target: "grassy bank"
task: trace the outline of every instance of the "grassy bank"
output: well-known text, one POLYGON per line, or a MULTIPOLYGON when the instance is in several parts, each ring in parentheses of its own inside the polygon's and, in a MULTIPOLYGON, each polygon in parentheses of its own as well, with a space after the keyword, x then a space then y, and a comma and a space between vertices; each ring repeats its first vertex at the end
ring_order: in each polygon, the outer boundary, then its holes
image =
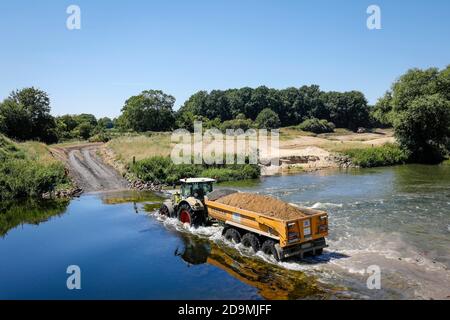
POLYGON ((343 152, 343 153, 351 158, 354 164, 364 168, 373 167, 387 166, 406 163, 408 160, 408 153, 395 144, 386 144, 386 145, 375 147, 360 149, 350 149, 343 152))
POLYGON ((107 147, 112 150, 118 161, 125 165, 128 171, 134 177, 145 182, 158 182, 168 184, 176 183, 180 179, 188 177, 212 177, 222 182, 227 181, 234 181, 248 179, 254 179, 260 177, 260 168, 256 165, 205 165, 177 165, 173 164, 169 156, 173 147, 171 140, 171 135, 167 133, 152 133, 144 135, 120 137, 113 139, 107 143, 107 147))
POLYGON ((35 142, 30 142, 19 144, 12 141, 0 135, 0 200, 2 201, 10 199, 28 197, 39 196, 44 193, 53 191, 59 188, 65 188, 71 183, 65 173, 64 165, 60 162, 53 158, 46 145, 35 142))
POLYGON ((178 165, 174 164, 169 157, 156 156, 150 158, 141 160, 129 165, 129 171, 137 178, 146 182, 156 182, 170 184, 178 183, 179 179, 193 177, 209 177, 217 179, 219 182, 249 179, 254 179, 260 177, 260 169, 258 165, 252 165, 248 164, 240 165, 205 165, 184 164, 178 165))
MULTIPOLYGON (((259 168, 250 166, 208 166, 204 165, 190 166, 175 166, 171 164, 169 157, 174 145, 171 141, 171 133, 147 133, 138 135, 129 135, 112 139, 106 145, 111 151, 111 163, 116 163, 122 173, 127 172, 145 182, 152 182, 156 180, 166 183, 172 183, 180 178, 195 176, 206 176, 216 178, 220 181, 235 181, 254 178, 260 175, 259 168), (163 160, 157 157, 168 158, 163 160), (134 158, 136 163, 132 164, 134 158)), ((382 156, 380 161, 378 148, 388 142, 393 142, 392 130, 376 129, 364 134, 358 134, 345 129, 337 128, 333 133, 315 134, 299 130, 294 127, 280 129, 280 147, 285 155, 289 155, 289 151, 294 155, 301 149, 305 149, 312 146, 324 149, 329 152, 336 152, 349 155, 354 158, 354 162, 362 166, 369 166, 388 165, 403 162, 402 158, 388 152, 387 156, 380 148, 382 156), (391 156, 394 158, 391 162, 391 156), (376 151, 369 150, 376 149, 376 151)), ((203 148, 207 147, 210 142, 204 141, 203 148)))
POLYGON ((171 151, 171 137, 170 133, 150 133, 152 134, 133 136, 126 136, 115 138, 108 142, 107 145, 114 153, 117 157, 117 160, 121 161, 125 164, 131 162, 134 156, 136 160, 141 160, 157 156, 169 156, 171 151))

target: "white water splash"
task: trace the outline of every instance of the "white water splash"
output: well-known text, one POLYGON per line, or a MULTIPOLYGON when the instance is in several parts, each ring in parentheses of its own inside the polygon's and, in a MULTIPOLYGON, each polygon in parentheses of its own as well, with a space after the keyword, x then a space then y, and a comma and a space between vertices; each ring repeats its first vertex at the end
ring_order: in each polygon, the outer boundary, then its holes
POLYGON ((312 209, 321 209, 338 208, 342 208, 343 206, 343 204, 328 203, 324 203, 318 202, 314 204, 313 203, 312 209))
MULTIPOLYGON (((336 278, 347 277, 343 274, 360 278, 357 282, 365 279, 363 272, 369 266, 374 264, 380 266, 384 274, 394 273, 396 278, 404 278, 410 282, 410 295, 405 293, 405 297, 441 298, 445 296, 445 289, 450 283, 450 274, 446 266, 430 259, 402 240, 401 236, 397 234, 378 233, 372 230, 359 230, 358 236, 350 232, 343 233, 336 239, 327 239, 330 247, 324 251, 324 255, 313 257, 307 257, 303 259, 294 259, 286 261, 277 261, 271 256, 267 255, 260 251, 256 253, 240 244, 235 244, 224 239, 222 235, 223 227, 219 226, 211 226, 194 228, 188 225, 184 225, 175 218, 167 218, 154 212, 154 216, 168 228, 205 238, 220 245, 225 245, 235 249, 240 255, 259 259, 266 263, 272 264, 288 270, 299 271, 312 275, 320 274, 319 280, 323 282, 332 281, 336 278), (411 273, 416 275, 413 280, 408 277, 411 273)), ((336 206, 342 206, 337 204, 330 204, 336 206)), ((316 203, 316 208, 320 206, 316 203)))

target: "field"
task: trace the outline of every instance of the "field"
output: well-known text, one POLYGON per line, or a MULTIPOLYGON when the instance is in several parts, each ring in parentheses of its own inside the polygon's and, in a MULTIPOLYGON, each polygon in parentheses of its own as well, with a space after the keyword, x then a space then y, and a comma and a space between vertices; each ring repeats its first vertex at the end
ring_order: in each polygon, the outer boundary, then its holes
MULTIPOLYGON (((334 133, 320 134, 314 134, 296 129, 292 127, 289 127, 280 129, 279 156, 282 159, 290 159, 294 157, 314 157, 314 161, 307 161, 306 163, 284 164, 280 166, 275 166, 264 167, 262 171, 262 175, 268 175, 309 171, 313 171, 326 168, 338 167, 340 165, 331 157, 336 154, 346 154, 350 150, 359 150, 372 148, 395 142, 392 129, 374 129, 369 132, 359 134, 345 129, 337 128, 334 133)), ((110 159, 121 163, 115 167, 125 166, 133 161, 133 158, 137 161, 157 156, 169 156, 174 145, 171 141, 171 137, 170 133, 153 133, 143 135, 129 136, 114 138, 106 144, 106 149, 110 151, 110 159)), ((260 147, 260 156, 265 159, 271 159, 270 150, 260 147)), ((204 147, 209 146, 208 142, 204 141, 204 147)), ((223 143, 222 140, 217 143, 223 143)))
POLYGON ((107 143, 107 147, 111 149, 116 156, 116 159, 124 163, 128 163, 132 161, 134 156, 137 161, 156 156, 169 156, 171 151, 171 137, 170 133, 156 133, 148 135, 128 136, 115 138, 107 143))

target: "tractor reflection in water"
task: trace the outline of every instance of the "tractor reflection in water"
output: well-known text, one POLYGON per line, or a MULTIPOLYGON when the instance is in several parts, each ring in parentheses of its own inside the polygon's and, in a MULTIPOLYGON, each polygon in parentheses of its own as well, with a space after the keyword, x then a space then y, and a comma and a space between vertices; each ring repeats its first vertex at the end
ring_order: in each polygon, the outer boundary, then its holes
POLYGON ((242 256, 238 251, 231 247, 219 245, 213 242, 192 235, 181 233, 176 234, 183 242, 183 247, 175 249, 175 255, 180 257, 189 267, 206 263, 214 266, 226 272, 238 280, 258 289, 259 294, 265 299, 296 299, 309 298, 313 297, 319 299, 336 297, 339 291, 334 288, 328 288, 322 284, 319 286, 315 277, 309 276, 302 272, 293 270, 289 270, 277 265, 267 263, 257 258, 242 256))

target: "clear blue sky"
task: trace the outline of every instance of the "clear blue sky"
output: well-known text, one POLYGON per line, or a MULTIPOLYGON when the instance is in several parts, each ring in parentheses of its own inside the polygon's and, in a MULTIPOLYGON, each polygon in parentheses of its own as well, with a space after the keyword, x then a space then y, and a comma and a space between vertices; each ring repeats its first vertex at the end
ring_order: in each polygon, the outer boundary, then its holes
POLYGON ((326 90, 361 90, 372 104, 386 91, 394 80, 409 68, 444 67, 450 63, 450 1, 363 0, 293 1, 237 0, 123 1, 103 0, 41 1, 2 0, 0 4, 0 98, 5 98, 11 90, 28 86, 36 86, 50 93, 53 114, 76 113, 92 113, 98 116, 118 116, 126 98, 147 89, 159 89, 176 96, 176 109, 193 93, 199 90, 222 89, 264 85, 277 88, 315 84, 326 90), (82 30, 69 32, 66 27, 66 9, 72 3, 81 7, 82 30), (382 15, 382 30, 367 30, 366 25, 366 9, 371 4, 380 5, 382 15))

